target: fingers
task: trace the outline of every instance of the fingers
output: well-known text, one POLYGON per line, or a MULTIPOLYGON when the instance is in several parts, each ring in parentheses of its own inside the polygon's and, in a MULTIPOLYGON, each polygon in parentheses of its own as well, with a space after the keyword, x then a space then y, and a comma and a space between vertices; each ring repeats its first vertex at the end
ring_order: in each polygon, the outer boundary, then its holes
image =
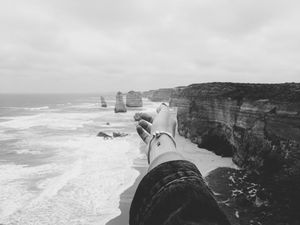
POLYGON ((169 109, 169 107, 164 104, 161 104, 160 107, 158 107, 157 111, 158 113, 156 117, 155 118, 155 122, 160 123, 158 124, 164 125, 162 124, 166 125, 166 122, 167 124, 169 120, 171 115, 169 109))
POLYGON ((141 119, 146 121, 150 123, 154 122, 153 121, 153 117, 150 115, 146 113, 141 113, 140 116, 141 119))
POLYGON ((136 130, 137 128, 137 132, 143 141, 147 144, 148 144, 151 138, 150 134, 139 125, 137 125, 136 130))
POLYGON ((150 134, 151 132, 152 124, 148 122, 147 121, 142 119, 143 120, 140 120, 138 124, 145 130, 150 134))

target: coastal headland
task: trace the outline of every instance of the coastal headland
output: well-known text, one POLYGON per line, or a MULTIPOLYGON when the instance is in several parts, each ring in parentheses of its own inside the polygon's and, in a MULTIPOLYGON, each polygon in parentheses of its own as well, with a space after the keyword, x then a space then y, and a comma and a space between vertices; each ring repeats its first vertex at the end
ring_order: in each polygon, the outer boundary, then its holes
MULTIPOLYGON (((156 102, 168 102, 171 107, 177 108, 178 133, 185 140, 190 140, 195 146, 189 145, 183 152, 191 151, 194 155, 190 158, 198 167, 205 177, 208 184, 213 191, 218 202, 229 218, 232 224, 299 224, 300 178, 300 83, 264 84, 232 83, 203 83, 201 84, 194 84, 184 87, 166 88, 155 90, 146 91, 142 93, 143 97, 156 102), (210 163, 204 164, 198 157, 204 157, 196 152, 202 152, 213 153, 231 162, 223 165, 220 160, 216 160, 217 164, 211 166, 210 163)), ((146 170, 144 165, 143 171, 129 192, 133 196, 135 188, 146 170)), ((109 225, 117 224, 114 219, 109 225)), ((127 209, 130 204, 127 197, 127 209)))

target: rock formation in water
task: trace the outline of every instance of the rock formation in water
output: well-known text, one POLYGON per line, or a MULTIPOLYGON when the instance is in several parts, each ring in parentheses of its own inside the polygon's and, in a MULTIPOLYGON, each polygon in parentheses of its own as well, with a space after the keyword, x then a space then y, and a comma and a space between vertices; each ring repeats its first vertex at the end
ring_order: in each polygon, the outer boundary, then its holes
MULTIPOLYGON (((300 188, 300 84, 293 83, 279 84, 248 84, 226 83, 205 83, 191 85, 185 88, 174 89, 169 105, 178 107, 178 133, 190 139, 200 147, 211 150, 220 155, 233 157, 233 161, 239 166, 262 175, 272 181, 272 185, 281 185, 284 191, 287 186, 293 187, 295 191, 300 188)), ((288 193, 300 201, 300 195, 292 192, 288 193)))
POLYGON ((115 110, 115 113, 126 112, 127 112, 127 110, 123 100, 123 94, 120 92, 118 92, 116 96, 115 110))
POLYGON ((113 132, 113 137, 115 138, 120 137, 124 137, 129 135, 126 133, 117 132, 113 132))
POLYGON ((103 137, 105 139, 112 139, 113 137, 112 136, 107 134, 104 132, 100 132, 96 135, 99 137, 103 137))
POLYGON ((107 104, 103 96, 101 96, 101 107, 107 107, 107 104))
POLYGON ((143 105, 142 96, 141 92, 140 92, 131 91, 127 93, 126 98, 126 106, 129 107, 142 107, 143 105))

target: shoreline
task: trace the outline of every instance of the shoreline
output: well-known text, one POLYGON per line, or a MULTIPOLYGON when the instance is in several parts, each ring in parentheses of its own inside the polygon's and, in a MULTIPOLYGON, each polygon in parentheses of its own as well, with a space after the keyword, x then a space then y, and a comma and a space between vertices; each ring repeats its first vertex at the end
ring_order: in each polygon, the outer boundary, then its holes
POLYGON ((148 166, 146 160, 147 159, 135 158, 134 161, 132 168, 138 171, 139 173, 138 177, 136 179, 132 185, 124 191, 122 193, 120 196, 119 207, 121 214, 118 216, 110 220, 105 224, 108 225, 128 225, 129 223, 129 213, 131 202, 132 200, 136 190, 140 182, 147 172, 148 166))

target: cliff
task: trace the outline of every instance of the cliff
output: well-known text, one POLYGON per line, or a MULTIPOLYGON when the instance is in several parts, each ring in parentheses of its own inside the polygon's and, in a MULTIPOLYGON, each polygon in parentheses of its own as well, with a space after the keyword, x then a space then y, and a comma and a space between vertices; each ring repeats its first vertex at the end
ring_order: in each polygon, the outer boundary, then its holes
POLYGON ((149 99, 150 100, 156 102, 168 102, 170 99, 173 89, 174 88, 163 88, 156 90, 152 90, 148 92, 144 92, 144 96, 148 97, 149 99))
POLYGON ((103 96, 101 96, 101 107, 107 107, 107 104, 103 96))
POLYGON ((146 91, 142 92, 142 97, 145 98, 150 98, 153 94, 154 90, 148 90, 150 91, 146 91))
POLYGON ((127 110, 123 100, 123 94, 120 92, 118 92, 116 96, 115 110, 115 113, 126 112, 127 112, 127 110))
MULTIPOLYGON (((227 156, 232 156, 235 163, 242 168, 261 175, 273 184, 282 185, 284 191, 288 185, 299 190, 300 186, 300 83, 272 84, 248 84, 226 83, 205 83, 191 85, 186 88, 178 89, 174 90, 169 105, 178 107, 178 133, 190 139, 200 147, 208 149, 220 155, 227 156)), ((300 201, 300 195, 291 191, 292 198, 296 197, 300 201)))
POLYGON ((141 92, 140 92, 131 91, 127 93, 126 98, 126 106, 129 107, 142 107, 143 105, 142 96, 141 92))

